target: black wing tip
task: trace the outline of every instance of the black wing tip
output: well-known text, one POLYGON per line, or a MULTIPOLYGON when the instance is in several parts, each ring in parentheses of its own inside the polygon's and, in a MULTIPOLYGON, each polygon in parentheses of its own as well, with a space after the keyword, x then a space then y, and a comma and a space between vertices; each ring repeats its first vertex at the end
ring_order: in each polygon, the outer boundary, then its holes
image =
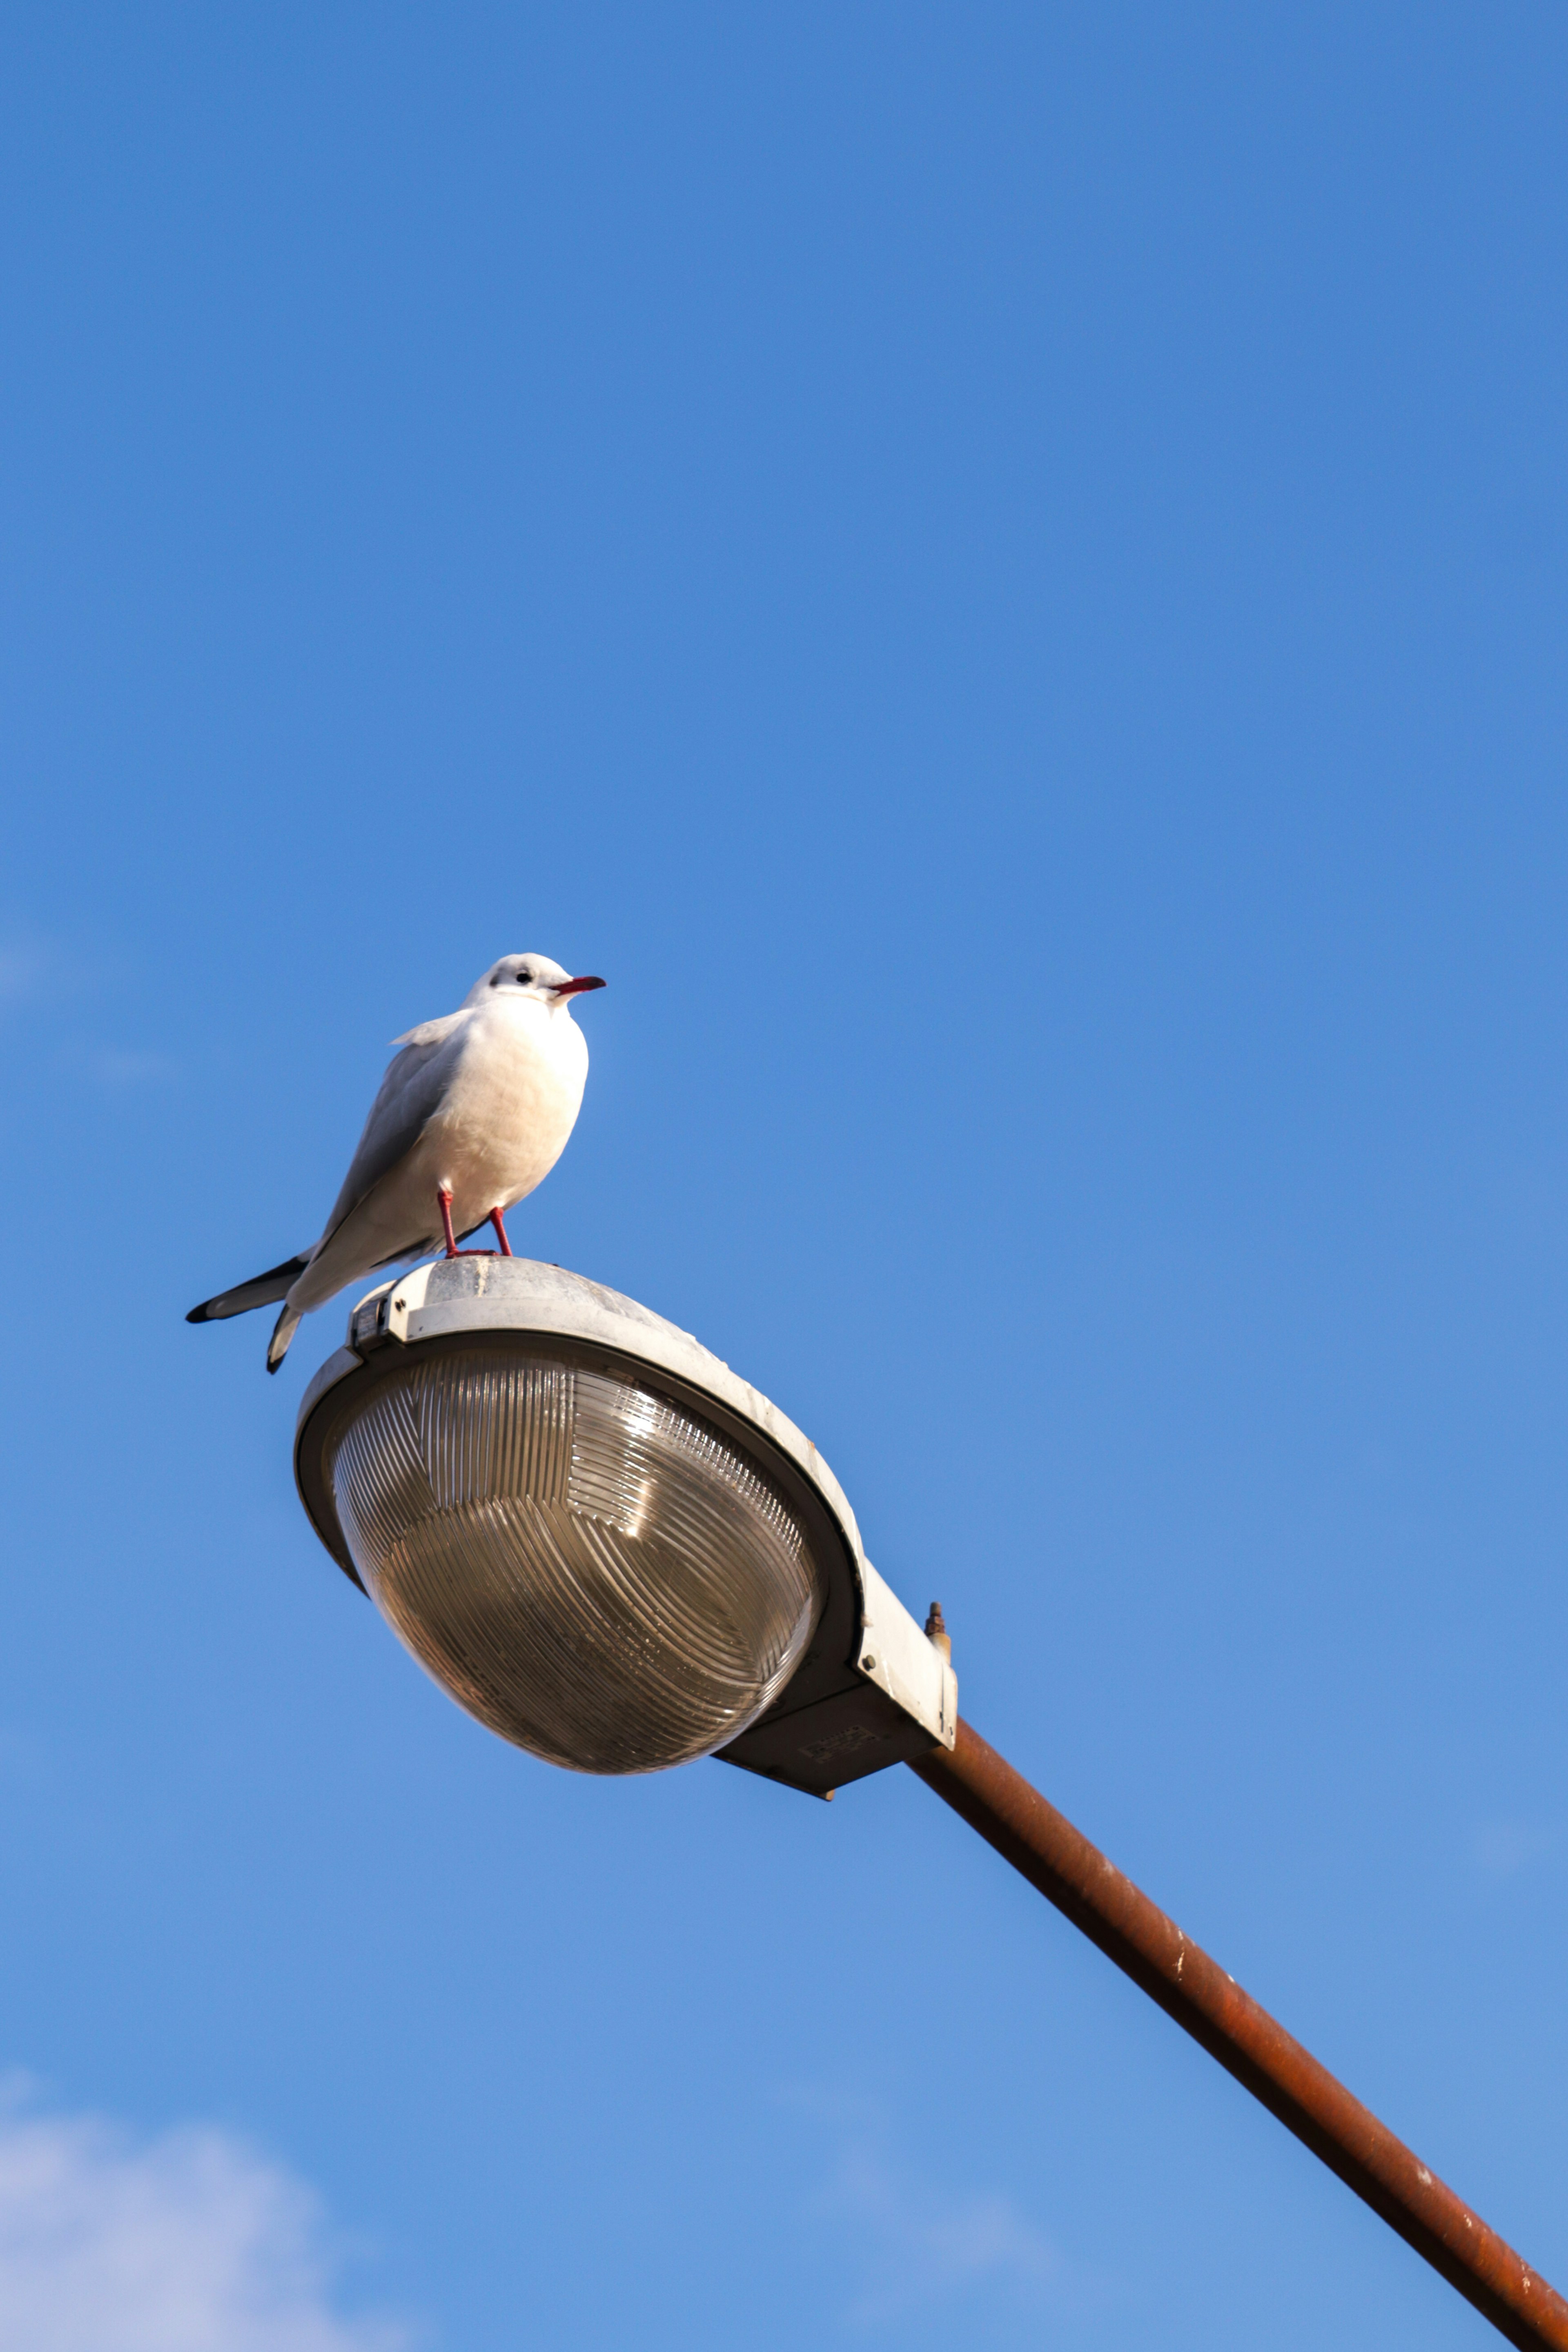
POLYGON ((302 1253, 275 1267, 204 1302, 188 1312, 184 1319, 192 1324, 219 1319, 227 1319, 283 1298, 292 1283, 310 1263, 310 1253, 302 1253))

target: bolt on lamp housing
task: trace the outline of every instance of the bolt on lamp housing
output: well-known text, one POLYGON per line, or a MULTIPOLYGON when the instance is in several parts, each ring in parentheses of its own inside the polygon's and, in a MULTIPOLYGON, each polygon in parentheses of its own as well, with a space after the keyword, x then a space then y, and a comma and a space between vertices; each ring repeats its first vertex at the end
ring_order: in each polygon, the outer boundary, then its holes
POLYGON ((301 1402, 295 1467, 304 1506, 323 1542, 422 1664, 468 1713, 505 1738, 553 1763, 599 1774, 653 1770, 710 1754, 817 1795, 954 1738, 957 1688, 951 1666, 865 1559, 853 1514, 823 1457, 782 1413, 686 1333, 621 1296, 552 1265, 474 1253, 421 1266, 373 1292, 352 1310, 347 1344, 322 1367, 301 1402))

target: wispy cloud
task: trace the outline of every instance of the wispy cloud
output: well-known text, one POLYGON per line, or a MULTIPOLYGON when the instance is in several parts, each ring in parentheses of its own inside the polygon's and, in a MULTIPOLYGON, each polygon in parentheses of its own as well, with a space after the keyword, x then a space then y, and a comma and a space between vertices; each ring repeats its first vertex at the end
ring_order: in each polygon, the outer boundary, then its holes
POLYGON ((1560 1841, 1552 1829, 1515 1820, 1499 1819, 1482 1824, 1472 1832, 1471 1853, 1476 1865, 1489 1876, 1500 1879, 1515 1876, 1532 1864, 1542 1862, 1554 1855, 1560 1841))
POLYGON ((110 958, 83 956, 26 927, 8 926, 0 919, 0 1021, 7 1052, 50 1066, 66 1079, 116 1094, 167 1084, 182 1076, 181 1064, 163 1048, 108 1042, 101 1035, 83 1034, 84 1019, 120 1018, 132 1013, 135 991, 126 993, 125 976, 134 959, 120 948, 110 958), (89 977, 108 960, 122 982, 115 997, 89 1003, 89 977))
POLYGON ((43 942, 29 933, 8 931, 0 934, 0 1009, 26 1002, 43 989, 47 974, 48 954, 43 942))
POLYGON ((895 2327, 916 2311, 929 2312, 934 2303, 972 2298, 979 2289, 1003 2293, 1015 2303, 1037 2306, 1068 2284, 1068 2267, 1057 2245, 1010 2195, 996 2188, 948 2186, 930 2168, 917 2172, 892 2155, 886 2124, 876 2110, 849 2104, 833 2095, 797 2089, 784 2102, 828 2125, 834 2145, 828 2172, 810 2201, 811 2216, 849 2238, 855 2284, 843 2318, 867 2331, 895 2327))
POLYGON ((408 2334, 386 2321, 345 2315, 336 2304, 329 2235, 319 2201, 298 2178, 230 2134, 209 2127, 190 2127, 139 2142, 95 2117, 28 2115, 13 2103, 0 2116, 0 2352, 406 2352, 408 2334))
MULTIPOLYGON (((42 1779, 47 1768, 47 1752, 46 1744, 36 1729, 24 1727, 15 1723, 0 1723, 0 1783, 25 1784, 42 1779)), ((0 2080, 0 2102, 5 2095, 5 2084, 0 2080)))
POLYGON ((1026 2216, 1013 2199, 999 2191, 948 2193, 900 2172, 884 2157, 863 2146, 845 2150, 818 2202, 818 2211, 855 2224, 861 2276, 845 2315, 858 2326, 875 2327, 895 2323, 915 2309, 982 2284, 1001 2284, 1035 2301, 1043 2287, 1060 2279, 1064 2264, 1056 2247, 1026 2216))
POLYGON ((100 1047, 88 1054, 89 1072, 104 1087, 121 1088, 166 1082, 178 1075, 176 1064, 170 1056, 154 1051, 100 1047))

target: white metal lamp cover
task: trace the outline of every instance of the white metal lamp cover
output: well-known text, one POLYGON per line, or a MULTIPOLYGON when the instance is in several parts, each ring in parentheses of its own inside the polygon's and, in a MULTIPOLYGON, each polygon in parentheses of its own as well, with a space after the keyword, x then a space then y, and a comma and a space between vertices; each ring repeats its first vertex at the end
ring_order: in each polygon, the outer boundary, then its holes
POLYGON ((372 1293, 352 1310, 347 1343, 318 1372, 300 1405, 294 1457, 300 1495, 322 1542, 457 1703, 504 1738, 555 1763, 598 1773, 651 1770, 708 1753, 816 1795, 954 1739, 958 1705, 952 1668, 865 1559, 853 1514, 827 1465, 795 1425, 688 1334, 624 1297, 551 1265, 472 1253, 418 1267, 372 1293))

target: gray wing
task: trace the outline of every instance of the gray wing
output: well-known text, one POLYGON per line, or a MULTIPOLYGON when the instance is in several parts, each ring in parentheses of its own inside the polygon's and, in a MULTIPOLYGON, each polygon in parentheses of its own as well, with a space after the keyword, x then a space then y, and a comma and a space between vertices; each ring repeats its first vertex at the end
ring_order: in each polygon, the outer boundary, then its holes
POLYGON ((410 1033, 404 1047, 388 1066, 370 1112, 351 1165, 317 1246, 318 1252, 375 1185, 409 1153, 442 1100, 462 1051, 468 1022, 461 1013, 427 1024, 410 1033))

